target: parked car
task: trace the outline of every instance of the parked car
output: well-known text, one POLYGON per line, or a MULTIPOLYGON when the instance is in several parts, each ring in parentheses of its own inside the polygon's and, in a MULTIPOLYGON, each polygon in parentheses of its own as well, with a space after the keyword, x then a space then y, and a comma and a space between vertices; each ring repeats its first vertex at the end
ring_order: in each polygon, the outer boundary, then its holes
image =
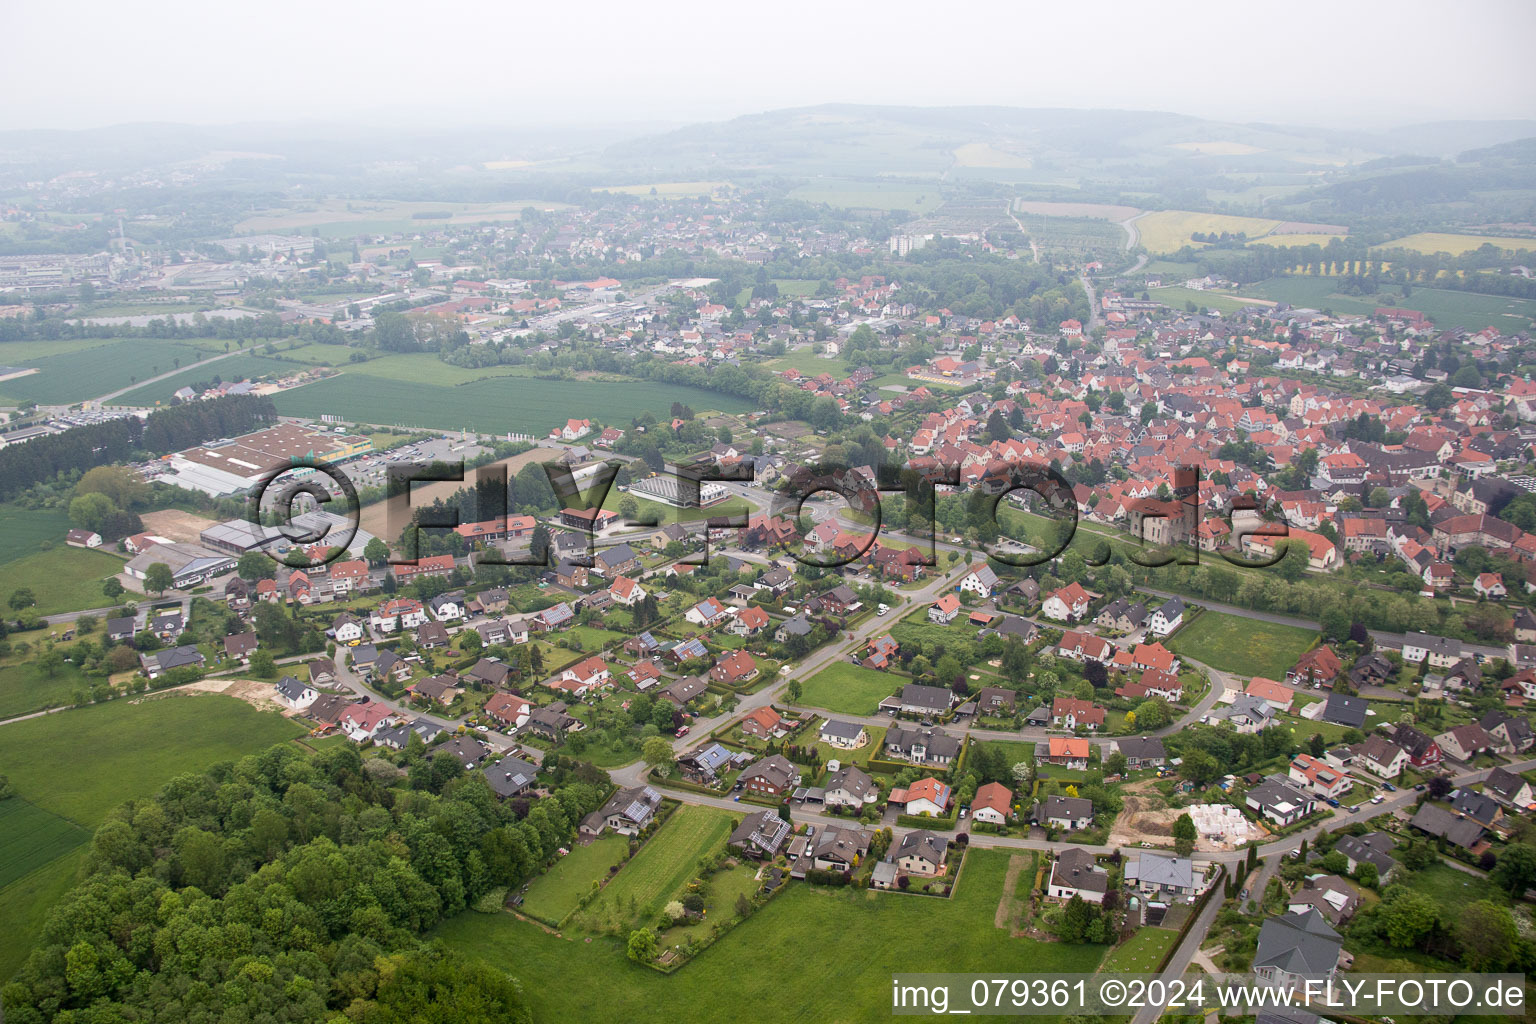
POLYGON ((1326 803, 1331 807, 1337 808, 1341 806, 1340 801, 1335 798, 1327 798, 1326 803))
POLYGON ((1421 783, 1414 786, 1414 790, 1422 792, 1426 790, 1426 784, 1421 783))
POLYGON ((1382 788, 1388 792, 1397 792, 1397 787, 1390 783, 1384 783, 1382 788))

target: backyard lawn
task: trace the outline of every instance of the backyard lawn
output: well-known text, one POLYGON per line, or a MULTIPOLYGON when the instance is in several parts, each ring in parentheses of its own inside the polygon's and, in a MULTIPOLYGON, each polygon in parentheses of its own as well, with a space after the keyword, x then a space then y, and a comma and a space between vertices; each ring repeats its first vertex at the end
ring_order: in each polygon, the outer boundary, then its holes
POLYGON ((590 932, 627 935, 631 929, 651 924, 665 905, 696 874, 699 859, 727 837, 732 829, 732 816, 723 810, 695 805, 681 806, 597 898, 580 911, 571 921, 571 926, 590 932))
POLYGON ((537 1020, 649 1020, 664 1006, 667 1018, 680 1024, 768 1019, 789 1024, 838 1024, 873 1020, 888 1015, 892 973, 920 969, 940 950, 946 972, 1093 972, 1103 954, 1103 947, 1015 939, 994 924, 1009 860, 1008 852, 974 849, 969 852, 955 893, 950 900, 870 890, 828 889, 796 883, 672 976, 662 975, 626 960, 623 938, 597 937, 590 942, 561 939, 508 915, 463 914, 443 925, 436 933, 455 947, 483 957, 513 974, 522 985, 537 1020), (765 969, 765 965, 793 965, 793 985, 782 970, 765 969), (766 1014, 749 1009, 772 1006, 766 1014))
POLYGON ((900 689, 906 678, 844 662, 836 662, 823 669, 802 684, 801 704, 824 709, 837 713, 860 715, 870 715, 876 713, 880 701, 900 689))
POLYGON ((579 845, 547 871, 532 882, 524 900, 523 909, 531 915, 549 922, 558 922, 575 909, 581 897, 589 891, 593 882, 606 877, 611 866, 620 862, 628 848, 628 837, 612 833, 584 846, 579 845))
POLYGON ((1318 637, 1315 631, 1206 610, 1175 634, 1167 646, 1176 653, 1221 670, 1248 677, 1255 675, 1283 681, 1286 673, 1318 637))
POLYGON ((1103 963, 1102 970, 1108 973, 1151 973, 1155 971, 1160 960, 1177 938, 1178 932, 1172 929, 1151 927, 1141 927, 1129 940, 1112 950, 1103 963))

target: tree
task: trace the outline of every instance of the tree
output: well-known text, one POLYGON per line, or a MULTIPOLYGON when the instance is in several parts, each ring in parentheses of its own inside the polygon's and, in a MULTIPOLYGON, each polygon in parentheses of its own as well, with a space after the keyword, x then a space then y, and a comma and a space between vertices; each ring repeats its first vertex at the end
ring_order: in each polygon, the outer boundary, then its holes
POLYGON ((1401 886, 1394 886, 1389 888, 1378 908, 1376 918, 1380 929, 1390 945, 1398 949, 1412 949, 1418 947, 1433 931, 1439 921, 1439 908, 1434 899, 1427 895, 1401 886))
POLYGON ((1176 854, 1180 856, 1187 856, 1193 851, 1198 834, 1196 827, 1189 813, 1184 813, 1177 818, 1172 827, 1172 832, 1176 854))
POLYGON ((638 502, 631 495, 625 495, 619 502, 619 511, 621 518, 627 522, 635 520, 639 510, 638 502))
POLYGON ((238 576, 244 580, 251 581, 274 578, 276 573, 276 564, 273 559, 263 552, 259 551, 249 551, 242 554, 237 562, 236 571, 238 576))
POLYGON ((154 562, 146 568, 144 582, 146 590, 158 594, 162 594, 174 586, 174 578, 171 568, 164 562, 154 562))
POLYGON ((365 546, 363 556, 368 563, 375 566, 382 565, 388 561, 390 552, 387 544, 381 539, 373 536, 365 546))
POLYGON ((673 756, 671 744, 662 736, 653 736, 645 740, 642 749, 642 756, 646 763, 654 768, 671 763, 673 756))
POLYGON ((655 959, 657 952, 657 944, 655 936, 647 927, 631 932, 627 942, 627 954, 630 959, 638 963, 648 963, 655 959))
POLYGON ((94 532, 101 532, 106 517, 117 509, 115 505, 106 495, 98 493, 89 493, 79 495, 71 500, 68 511, 69 518, 76 526, 94 532))
POLYGON ((798 703, 802 695, 803 691, 802 685, 799 680, 791 680, 786 687, 786 694, 790 703, 798 703))
POLYGON ((250 673, 258 678, 269 679, 277 675, 277 668, 274 657, 269 651, 257 650, 252 655, 250 661, 250 673))
POLYGON ((1501 855, 1491 877, 1497 885, 1515 895, 1519 895, 1536 885, 1536 849, 1524 844, 1510 844, 1501 855))
POLYGON ((1110 775, 1123 775, 1127 767, 1127 760, 1124 754, 1116 750, 1106 758, 1104 762, 1104 768, 1106 773, 1110 775))
POLYGON ((30 588, 20 587, 13 591, 8 598, 8 604, 11 609, 19 611, 32 606, 36 604, 35 594, 30 588))
POLYGON ((1356 878, 1362 886, 1375 889, 1379 882, 1379 872, 1376 865, 1367 861, 1357 863, 1356 878))
POLYGON ((1448 796, 1453 788, 1453 782, 1446 776, 1435 776, 1428 781, 1427 788, 1429 795, 1435 799, 1443 799, 1448 796))
POLYGON ((1487 900, 1480 900, 1460 909, 1456 917, 1455 935, 1461 946, 1464 964, 1470 971, 1499 971, 1513 964, 1518 956, 1519 934, 1510 910, 1487 900))
POLYGON ((665 906, 663 912, 669 921, 676 922, 685 916, 686 909, 683 903, 678 900, 671 900, 665 906))
POLYGON ((1063 942, 1076 943, 1083 942, 1096 915, 1094 910, 1078 895, 1074 894, 1064 909, 1058 931, 1059 935, 1063 942))
POLYGON ((1333 850, 1324 856, 1321 861, 1322 867, 1331 874, 1342 875, 1347 872, 1347 859, 1341 851, 1333 850))
POLYGON ((104 595, 110 600, 115 600, 123 594, 124 588, 122 584, 116 576, 110 576, 103 583, 102 588, 104 595))

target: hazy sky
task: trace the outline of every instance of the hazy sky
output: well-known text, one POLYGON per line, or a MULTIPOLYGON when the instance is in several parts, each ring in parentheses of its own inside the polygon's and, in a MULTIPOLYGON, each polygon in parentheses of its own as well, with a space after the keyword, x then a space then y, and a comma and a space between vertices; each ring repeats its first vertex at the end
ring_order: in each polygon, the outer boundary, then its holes
POLYGON ((1370 127, 1437 119, 1536 117, 1536 72, 1529 52, 1536 39, 1536 3, 1531 0, 1213 2, 1145 2, 859 3, 582 0, 576 3, 289 0, 226 4, 172 0, 145 5, 95 0, 62 4, 2 0, 0 34, 8 43, 0 71, 0 128, 79 128, 138 121, 216 122, 360 119, 376 122, 531 123, 692 121, 823 102, 1095 107, 1169 110, 1217 118, 1370 127))

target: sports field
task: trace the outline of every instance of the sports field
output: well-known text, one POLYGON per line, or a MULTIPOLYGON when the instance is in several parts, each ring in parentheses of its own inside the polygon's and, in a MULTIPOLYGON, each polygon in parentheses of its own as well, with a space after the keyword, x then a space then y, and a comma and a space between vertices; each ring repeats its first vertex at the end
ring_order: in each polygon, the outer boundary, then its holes
POLYGON ((332 413, 350 421, 445 430, 467 429, 490 433, 518 432, 542 436, 574 414, 596 415, 606 422, 623 424, 646 410, 664 416, 675 401, 685 402, 697 412, 712 410, 729 413, 747 412, 751 407, 747 401, 722 393, 645 381, 602 382, 493 377, 455 386, 442 386, 349 372, 278 394, 273 397, 280 415, 314 417, 332 413))
POLYGON ((696 873, 700 857, 723 842, 732 829, 731 817, 725 810, 685 804, 681 806, 599 896, 572 919, 570 926, 597 933, 627 934, 632 929, 651 924, 666 905, 696 873))

